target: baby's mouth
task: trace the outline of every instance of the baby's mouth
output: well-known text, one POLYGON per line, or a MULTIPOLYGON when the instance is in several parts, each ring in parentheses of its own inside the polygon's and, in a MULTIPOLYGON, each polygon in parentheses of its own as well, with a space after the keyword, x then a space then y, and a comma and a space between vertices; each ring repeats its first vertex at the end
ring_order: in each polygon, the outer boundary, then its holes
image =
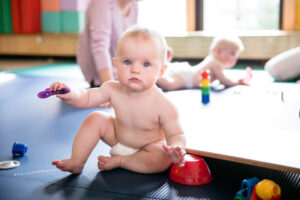
POLYGON ((141 81, 137 78, 133 77, 133 78, 128 79, 133 82, 139 82, 141 81))

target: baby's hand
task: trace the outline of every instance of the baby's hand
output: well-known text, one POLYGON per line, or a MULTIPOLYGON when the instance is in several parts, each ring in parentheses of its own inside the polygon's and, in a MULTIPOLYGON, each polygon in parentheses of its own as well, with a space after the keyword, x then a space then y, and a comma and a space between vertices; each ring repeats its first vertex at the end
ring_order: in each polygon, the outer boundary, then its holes
POLYGON ((103 108, 108 108, 112 107, 111 102, 109 101, 101 104, 100 103, 100 107, 103 108))
POLYGON ((64 100, 70 100, 71 98, 71 93, 72 93, 70 88, 64 83, 60 82, 55 82, 51 84, 50 89, 51 91, 55 91, 60 90, 64 88, 66 88, 70 89, 70 92, 69 92, 65 94, 56 94, 56 97, 61 99, 64 100))
POLYGON ((174 147, 166 145, 163 145, 163 148, 166 152, 168 156, 172 163, 177 164, 184 164, 185 160, 184 159, 185 154, 186 154, 185 150, 181 147, 174 147))
POLYGON ((249 86, 250 84, 250 80, 251 80, 253 76, 252 72, 252 68, 248 66, 245 71, 246 73, 245 77, 239 80, 239 84, 242 85, 244 85, 249 86))
POLYGON ((238 80, 238 85, 247 85, 245 82, 244 78, 238 80))

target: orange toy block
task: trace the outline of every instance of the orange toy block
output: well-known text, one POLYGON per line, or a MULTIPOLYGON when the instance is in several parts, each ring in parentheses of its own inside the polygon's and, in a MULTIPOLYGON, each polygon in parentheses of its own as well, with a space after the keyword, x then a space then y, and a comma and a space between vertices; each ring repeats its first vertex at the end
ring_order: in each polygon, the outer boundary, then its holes
POLYGON ((45 11, 49 12, 50 11, 54 12, 61 11, 61 5, 60 0, 43 0, 39 1, 41 2, 41 11, 45 11))
POLYGON ((210 87, 210 80, 208 79, 202 79, 201 82, 200 87, 210 87))

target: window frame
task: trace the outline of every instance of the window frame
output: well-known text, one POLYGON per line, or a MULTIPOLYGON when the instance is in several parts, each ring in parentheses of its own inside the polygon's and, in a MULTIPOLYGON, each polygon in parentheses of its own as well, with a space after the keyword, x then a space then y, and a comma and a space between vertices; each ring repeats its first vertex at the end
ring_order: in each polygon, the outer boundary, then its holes
MULTIPOLYGON (((300 0, 280 0, 280 5, 279 22, 279 30, 288 31, 300 31, 300 0)), ((188 32, 197 31, 203 31, 203 11, 204 7, 203 6, 203 1, 205 0, 186 0, 187 6, 186 5, 187 11, 187 24, 187 30, 188 32)))

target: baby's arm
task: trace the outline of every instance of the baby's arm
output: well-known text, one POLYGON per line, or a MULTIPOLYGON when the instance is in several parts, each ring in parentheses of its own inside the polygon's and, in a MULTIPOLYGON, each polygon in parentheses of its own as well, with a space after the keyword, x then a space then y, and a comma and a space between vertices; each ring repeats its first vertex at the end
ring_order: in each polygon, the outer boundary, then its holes
POLYGON ((225 76, 223 69, 218 69, 218 68, 213 71, 214 75, 215 75, 215 79, 219 80, 221 84, 222 84, 227 87, 229 87, 237 85, 245 85, 249 86, 249 83, 252 77, 252 71, 251 67, 248 66, 245 71, 246 73, 244 77, 239 79, 235 81, 232 80, 225 76))
POLYGON ((110 95, 109 90, 110 84, 104 84, 100 87, 99 88, 85 89, 71 89, 70 87, 63 83, 59 82, 54 82, 56 83, 51 84, 50 89, 52 91, 61 90, 59 89, 65 88, 69 88, 71 92, 64 94, 57 94, 56 97, 61 99, 68 104, 77 108, 88 108, 95 107, 110 100, 110 95))
POLYGON ((214 78, 215 80, 219 80, 220 82, 220 84, 222 84, 226 87, 230 87, 232 86, 239 85, 243 84, 242 79, 234 81, 229 78, 225 76, 223 68, 219 66, 215 66, 211 69, 211 75, 215 77, 214 78))
POLYGON ((164 130, 165 136, 167 143, 167 145, 163 145, 163 147, 172 163, 179 164, 183 164, 184 162, 184 157, 186 153, 185 151, 186 139, 182 129, 179 122, 179 119, 177 111, 173 105, 169 102, 167 102, 161 110, 162 110, 162 114, 160 120, 164 130))

